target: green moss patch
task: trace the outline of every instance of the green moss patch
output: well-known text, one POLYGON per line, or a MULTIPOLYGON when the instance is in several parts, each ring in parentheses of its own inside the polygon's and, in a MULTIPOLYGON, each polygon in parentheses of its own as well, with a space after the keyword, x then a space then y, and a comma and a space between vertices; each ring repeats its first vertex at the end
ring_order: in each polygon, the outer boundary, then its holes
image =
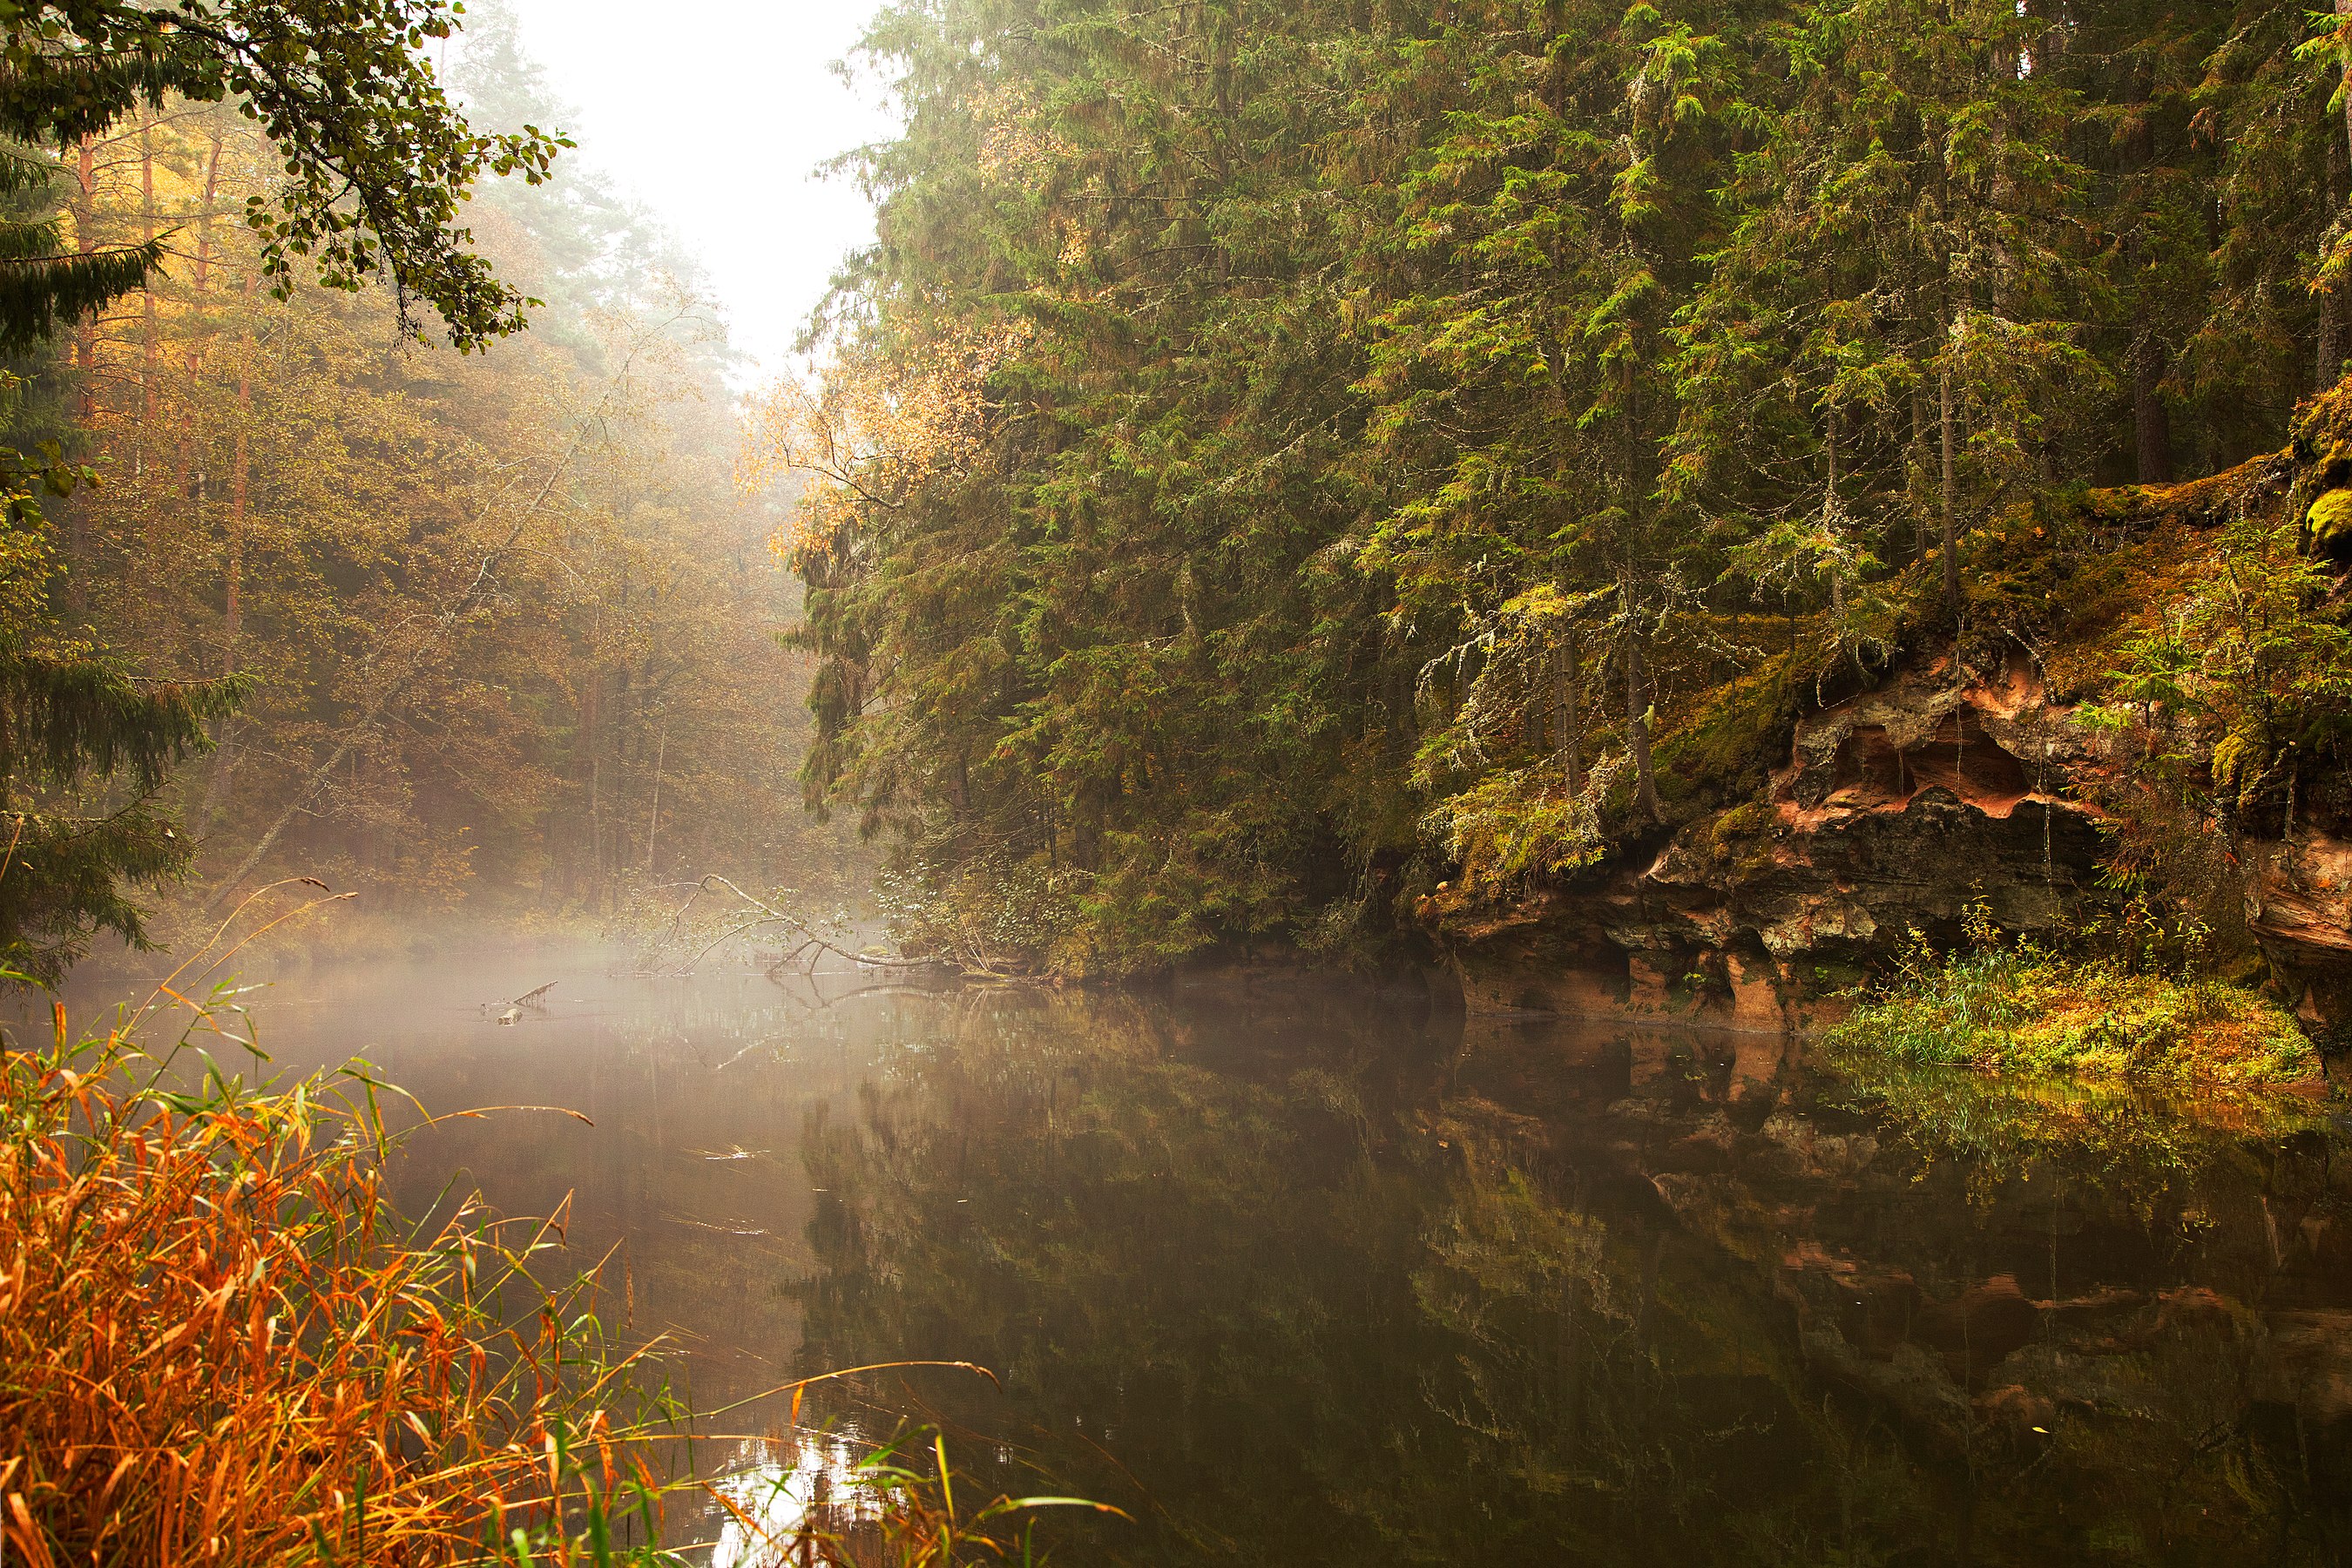
POLYGON ((2239 986, 2213 979, 2185 980, 2129 970, 2107 961, 2063 957, 2031 950, 1980 949, 1944 960, 1908 962, 1901 979, 1859 1006, 1827 1037, 1835 1050, 1874 1052, 1917 1063, 2160 1081, 2261 1086, 2316 1081, 2321 1070, 2316 1053, 2294 1019, 2274 1005, 2239 986))

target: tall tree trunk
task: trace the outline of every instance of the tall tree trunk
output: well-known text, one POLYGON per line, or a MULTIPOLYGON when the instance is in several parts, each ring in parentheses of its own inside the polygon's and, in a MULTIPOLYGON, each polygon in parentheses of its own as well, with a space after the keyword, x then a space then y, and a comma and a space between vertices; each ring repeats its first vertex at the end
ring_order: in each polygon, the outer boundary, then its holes
POLYGON ((1628 583, 1621 577, 1620 602, 1625 623, 1625 661, 1629 746, 1635 767, 1637 805, 1648 822, 1656 823, 1663 815, 1655 786, 1647 716, 1649 706, 1647 674, 1642 637, 1628 583))
MULTIPOLYGON (((581 733, 587 762, 587 805, 590 876, 588 884, 597 910, 602 910, 604 878, 602 853, 602 766, 601 700, 604 679, 601 665, 592 665, 587 674, 581 703, 581 733)), ((594 646, 601 647, 601 636, 596 637, 594 646)))
POLYGON ((653 777, 648 830, 646 873, 649 879, 654 874, 663 770, 666 763, 667 722, 665 719, 659 729, 656 760, 653 777))
MULTIPOLYGON (((2340 235, 2352 226, 2352 53, 2347 53, 2341 87, 2346 95, 2346 122, 2341 141, 2331 129, 2325 140, 2330 218, 2327 231, 2340 235)), ((2326 391, 2340 378, 2345 356, 2342 330, 2348 310, 2334 290, 2318 295, 2315 391, 2326 391)), ((2339 18, 2352 9, 2352 0, 2335 0, 2339 18)))
MULTIPOLYGON (((246 534, 248 515, 250 464, 249 432, 252 395, 249 355, 238 367, 236 423, 232 446, 229 505, 225 542, 222 674, 236 673, 241 636, 246 534)), ((237 730, 234 718, 223 721, 216 745, 215 759, 201 809, 206 827, 229 798, 237 755, 237 730)))
MULTIPOLYGON (((97 248, 95 201, 95 138, 86 137, 79 142, 76 167, 77 185, 70 205, 76 233, 76 248, 80 256, 88 258, 97 248)), ((77 418, 85 428, 94 414, 94 375, 97 333, 95 312, 85 314, 76 325, 73 363, 79 374, 77 403, 77 418)))
MULTIPOLYGON (((86 137, 79 143, 77 163, 78 185, 71 202, 78 252, 86 258, 97 249, 95 202, 95 138, 86 137)), ((95 312, 86 313, 76 326, 72 358, 77 371, 76 421, 78 428, 87 433, 94 422, 97 328, 95 312)), ((76 501, 68 507, 67 603, 77 612, 87 609, 88 524, 86 505, 76 501)))
POLYGON ((1846 586, 1842 552, 1843 540, 1840 487, 1840 416, 1834 405, 1828 411, 1825 447, 1827 471, 1822 526, 1832 545, 1826 560, 1831 592, 1833 620, 1841 634, 1845 621, 1846 586))
POLYGON ((1958 555, 1958 531, 1954 494, 1956 424, 1948 338, 1945 363, 1939 367, 1938 388, 1939 402, 1941 571, 1943 600, 1948 612, 1957 616, 1960 605, 1960 585, 1958 555))
POLYGON ((1577 688, 1580 680, 1579 656, 1576 629, 1571 620, 1565 627, 1555 667, 1555 702, 1557 710, 1560 760, 1569 795, 1572 797, 1582 793, 1582 766, 1580 752, 1580 730, 1577 702, 1577 688))
MULTIPOLYGON (((2352 142, 2352 50, 2347 50, 2340 70, 2339 83, 2344 98, 2342 114, 2347 142, 2352 142)), ((2340 22, 2352 17, 2352 0, 2334 0, 2334 12, 2340 22)))
MULTIPOLYGON (((1911 389, 1911 450, 1916 453, 1926 443, 1927 424, 1923 386, 1916 381, 1911 389)), ((1912 561, 1923 563, 1927 559, 1931 547, 1930 531, 1927 514, 1924 505, 1914 505, 1915 522, 1912 561)))
POLYGON ((2142 485, 2171 483, 2174 476, 2168 413, 2160 392, 2166 352, 2152 333, 2143 334, 2133 348, 2133 405, 2137 478, 2142 485))
MULTIPOLYGON (((202 201, 198 214, 198 239, 191 283, 196 298, 194 308, 203 331, 192 331, 185 355, 186 370, 192 384, 202 373, 211 329, 202 321, 211 273, 211 237, 225 138, 215 129, 209 155, 202 201)), ((183 420, 175 452, 172 489, 173 495, 189 495, 192 461, 191 432, 183 420)), ((252 291, 250 281, 245 293, 249 303, 252 291)), ((191 395, 201 396, 201 390, 192 388, 191 395)), ((201 526, 201 513, 194 520, 201 526)))
MULTIPOLYGON (((141 393, 142 426, 134 450, 134 475, 143 474, 147 434, 155 417, 160 334, 156 297, 151 281, 142 290, 142 321, 141 393)), ((154 181, 153 110, 143 109, 140 124, 142 239, 151 246, 156 237, 157 217, 154 181)))
POLYGON ((226 136, 216 132, 211 141, 202 200, 198 216, 198 239, 193 274, 194 288, 200 294, 208 287, 212 246, 212 227, 217 203, 218 184, 226 136))

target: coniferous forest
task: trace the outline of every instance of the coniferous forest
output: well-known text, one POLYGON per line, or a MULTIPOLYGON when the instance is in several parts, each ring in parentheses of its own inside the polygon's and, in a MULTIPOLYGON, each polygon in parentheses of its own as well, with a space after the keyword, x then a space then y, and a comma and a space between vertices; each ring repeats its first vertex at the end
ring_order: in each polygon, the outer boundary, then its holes
MULTIPOLYGON (((915 5, 885 13, 866 49, 906 110, 906 135, 847 160, 879 204, 880 243, 855 259, 814 332, 834 356, 821 388, 785 387, 763 409, 761 449, 814 477, 785 544, 807 582, 817 736, 803 775, 814 804, 898 837, 912 918, 938 942, 1072 973, 1127 973, 1236 947, 1350 958, 1568 918, 1584 891, 1616 897, 1663 849, 1717 864, 1771 850, 1772 779, 1810 718, 1932 665, 1946 686, 2031 680, 2036 735, 1986 742, 2045 806, 2025 851, 2068 896, 2199 918, 2247 954, 2245 843, 2334 826, 2344 808, 2346 648, 2325 496, 2346 478, 2320 405, 2352 349, 2345 36, 2298 5, 2104 5, 1837 0, 1777 6, 915 5)), ((1993 868, 1962 852, 1909 873, 1964 889, 1993 868)), ((1959 756, 1992 716, 1926 713, 1959 756)), ((1822 943, 1775 938, 1772 914, 1745 919, 1779 960, 1822 943)), ((1962 911, 1944 900, 1917 923, 1957 942, 1962 911)), ((1890 938, 1919 904, 1876 900, 1890 938)))
POLYGON ((446 120, 438 209, 380 215, 328 165, 280 173, 289 133, 244 85, 139 80, 67 117, 27 81, 20 230, 72 289, 23 315, 13 415, 25 491, 10 592, 24 733, 23 902, 6 911, 20 969, 49 975, 98 934, 185 933, 276 876, 363 891, 380 921, 583 922, 642 913, 646 890, 707 873, 834 895, 856 881, 855 836, 884 847, 880 907, 911 947, 992 971, 1117 978, 1246 953, 1329 966, 1456 962, 1507 928, 1671 987, 1821 992, 1885 967, 1899 932, 1959 941, 1966 900, 1891 894, 1852 870, 1758 882, 1874 765, 1911 801, 1947 727, 1959 805, 1975 803, 1969 743, 2040 814, 2041 891, 2008 887, 2033 844, 1978 845, 1994 867, 1888 846, 1906 881, 1976 889, 2000 930, 2057 932, 2114 918, 2242 965, 2267 954, 2279 994, 2332 1016, 2352 969, 2263 924, 2267 882, 2310 883, 2296 846, 2352 821, 2341 751, 2352 679, 2337 593, 2334 384, 2351 347, 2347 39, 2294 6, 2123 11, 1844 4, 1755 12, 914 5, 879 12, 850 65, 889 94, 904 132, 839 158, 879 215, 805 330, 815 374, 778 380, 739 418, 724 326, 658 225, 592 173, 566 170, 556 101, 502 12, 478 17, 445 89, 421 46, 397 51, 446 120), (1857 731, 1853 703, 1918 679, 1948 695, 1857 731), (1774 781, 1829 721, 1843 735, 1821 780, 1774 781), (1948 697, 2026 682, 2026 710, 1948 697))

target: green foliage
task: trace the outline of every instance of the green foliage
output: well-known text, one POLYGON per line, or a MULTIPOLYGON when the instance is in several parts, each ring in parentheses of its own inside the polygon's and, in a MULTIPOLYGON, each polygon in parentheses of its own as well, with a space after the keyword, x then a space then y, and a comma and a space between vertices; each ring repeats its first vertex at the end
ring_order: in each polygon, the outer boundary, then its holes
MULTIPOLYGON (((1605 847, 1595 794, 1567 796, 1552 769, 1540 766, 1487 773, 1468 788, 1443 798, 1426 818, 1427 828, 1442 844, 1466 888, 1507 891, 1525 885, 1531 877, 1564 875, 1598 858, 1605 847)), ((1604 798, 1615 774, 1612 768, 1595 773, 1591 788, 1604 798)))
MULTIPOLYGON (((117 0, 13 0, 0 15, 0 134, 37 146, 66 149, 173 96, 205 103, 230 100, 265 132, 281 155, 285 181, 275 196, 252 195, 246 222, 260 238, 264 272, 281 299, 291 294, 297 258, 308 259, 325 286, 352 291, 378 272, 389 276, 405 304, 412 296, 432 307, 458 347, 473 348, 523 326, 525 299, 497 280, 457 217, 481 173, 544 180, 562 139, 534 128, 488 136, 472 132, 446 98, 425 51, 455 32, 463 6, 450 0, 185 0, 160 8, 117 0)), ((12 281, 0 301, 34 307, 0 326, 0 342, 22 342, 28 319, 54 326, 136 287, 161 258, 152 247, 98 260, 25 255, 22 232, 0 236, 0 274, 12 281)))
POLYGON ((2031 942, 2004 947, 1981 903, 1969 911, 1968 948, 1941 956, 1915 937, 1894 978, 1830 1032, 1829 1045, 1840 1052, 1869 1051, 1916 1064, 2244 1086, 2313 1080, 2318 1073, 2317 1056, 2298 1026, 2277 1006, 2253 994, 2209 976, 2180 978, 2128 966, 2113 957, 2060 955, 2031 942))
MULTIPOLYGON (((2092 483, 2215 471, 2273 441, 2299 395, 2334 381, 2352 336, 2334 279, 2352 156, 2303 11, 2267 0, 2167 9, 2120 0, 2058 12, 1986 0, 1703 0, 1665 7, 1509 0, 1362 10, 1230 0, 1168 12, 988 0, 885 13, 866 51, 909 111, 906 136, 852 160, 881 200, 881 245, 856 262, 811 340, 834 356, 792 460, 821 475, 786 545, 807 578, 821 738, 804 782, 931 870, 1006 855, 1118 878, 1097 934, 1142 962, 1324 925, 1332 908, 1453 874, 1496 897, 1635 850, 1751 787, 1810 682, 1874 671, 1927 626, 1988 607, 1960 579, 1982 564, 2004 622, 2017 595, 2054 615, 2068 585, 2001 559, 2053 498, 2092 483), (1771 683, 1742 682, 1785 637, 1791 655, 1771 683)), ((2213 686, 2237 683, 2229 777, 2274 780, 2335 724, 2324 584, 2277 531, 2231 534, 2227 574, 2181 629, 2213 686)))
POLYGON ((142 948, 148 942, 143 916, 123 893, 123 883, 152 885, 184 872, 194 852, 156 798, 173 765, 210 748, 205 726, 234 710, 250 688, 242 679, 175 688, 142 685, 94 658, 46 657, 0 648, 0 792, 37 791, 32 803, 0 795, 0 819, 10 837, 0 861, 0 968, 43 985, 55 984, 101 930, 142 948), (71 809, 90 780, 120 780, 130 799, 92 817, 71 809))

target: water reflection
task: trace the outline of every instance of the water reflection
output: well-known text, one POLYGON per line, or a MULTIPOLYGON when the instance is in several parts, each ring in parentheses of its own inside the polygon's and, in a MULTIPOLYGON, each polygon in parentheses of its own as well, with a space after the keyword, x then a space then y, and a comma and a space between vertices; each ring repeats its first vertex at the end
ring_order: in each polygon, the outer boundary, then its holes
POLYGON ((784 1439, 741 1439, 719 1465, 719 1475, 712 1489, 722 1517, 709 1558, 710 1568, 782 1568, 793 1559, 792 1544, 807 1531, 836 1539, 852 1537, 879 1522, 884 1498, 866 1483, 860 1469, 861 1452, 842 1434, 801 1434, 784 1439))
POLYGON ((617 1244, 633 1320, 685 1336, 681 1384, 706 1410, 813 1370, 917 1357, 980 1361, 1003 1383, 921 1370, 866 1376, 824 1407, 835 1436, 797 1430, 772 1403, 732 1415, 727 1506, 683 1523, 732 1565, 753 1562, 746 1518, 776 1523, 844 1479, 851 1437, 919 1415, 995 1487, 1078 1491, 1124 1507, 1139 1522, 1055 1521, 1066 1561, 1331 1563, 2333 1563, 2346 1558, 2352 1464, 2352 1240, 2336 1112, 2313 1102, 2168 1101, 1800 1062, 1778 1040, 1450 1017, 1414 994, 1302 990, 1140 1000, 1003 989, 872 990, 845 974, 790 995, 753 973, 651 984, 567 969, 545 1016, 498 1028, 473 1004, 523 986, 484 974, 303 976, 258 1005, 265 1040, 289 1059, 367 1054, 433 1108, 561 1101, 596 1123, 531 1114, 436 1126, 415 1144, 404 1189, 415 1207, 463 1169, 510 1210, 543 1210, 573 1193, 572 1239, 584 1257, 617 1244))

